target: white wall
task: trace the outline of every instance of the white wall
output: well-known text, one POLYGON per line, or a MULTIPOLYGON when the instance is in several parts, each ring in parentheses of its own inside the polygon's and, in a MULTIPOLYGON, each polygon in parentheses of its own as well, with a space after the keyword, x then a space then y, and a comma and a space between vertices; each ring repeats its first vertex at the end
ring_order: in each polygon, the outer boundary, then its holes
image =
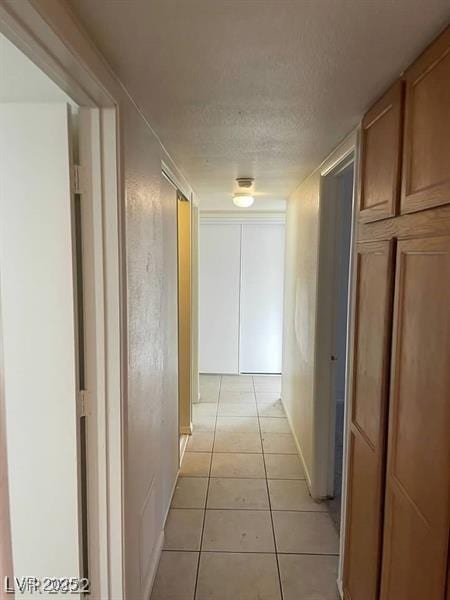
POLYGON ((288 201, 286 219, 285 290, 284 309, 283 340, 282 400, 295 437, 304 466, 311 493, 315 497, 321 497, 323 485, 321 481, 326 470, 322 449, 323 443, 321 427, 328 427, 322 421, 324 402, 322 398, 317 398, 318 365, 316 361, 317 337, 320 333, 320 319, 317 301, 318 277, 321 176, 336 166, 354 147, 357 134, 351 133, 295 191, 288 201))
POLYGON ((256 195, 254 204, 250 207, 244 210, 236 208, 232 201, 233 198, 231 193, 227 196, 220 192, 216 194, 203 195, 200 201, 200 211, 216 212, 220 213, 223 212, 227 213, 232 212, 236 213, 238 210, 240 214, 251 213, 262 213, 260 212, 276 213, 285 212, 287 203, 285 198, 273 198, 259 197, 256 195))
MULTIPOLYGON (((125 364, 127 371, 126 401, 123 407, 124 431, 125 574, 126 594, 129 599, 147 598, 158 558, 165 515, 168 507, 164 491, 173 484, 173 474, 160 469, 162 453, 167 451, 167 443, 161 436, 164 393, 165 358, 177 352, 165 310, 168 291, 163 279, 169 274, 164 271, 166 235, 172 236, 173 215, 163 204, 161 196, 161 160, 165 161, 183 184, 188 195, 192 190, 175 167, 148 123, 69 10, 68 4, 53 0, 43 0, 38 3, 38 12, 53 30, 46 40, 51 49, 60 51, 64 68, 70 73, 75 59, 82 61, 92 76, 92 80, 76 70, 76 89, 87 91, 97 101, 117 105, 119 116, 119 172, 121 208, 125 226, 121 241, 124 253, 124 322, 126 347, 125 364), (104 90, 98 91, 97 82, 104 90)), ((28 10, 28 4, 12 3, 7 7, 9 12, 28 10)), ((61 83, 67 90, 67 77, 61 76, 61 83)), ((37 26, 35 17, 28 26, 37 26)))
POLYGON ((0 103, 10 103, 23 102, 27 103, 58 102, 67 102, 76 108, 76 104, 72 102, 71 98, 57 85, 10 41, 4 35, 0 34, 0 75, 1 79, 0 98, 0 103))
POLYGON ((290 198, 287 205, 286 222, 285 290, 283 337, 282 399, 300 450, 309 484, 313 466, 313 412, 315 332, 317 271, 318 257, 318 229, 320 172, 316 171, 302 183, 290 198))

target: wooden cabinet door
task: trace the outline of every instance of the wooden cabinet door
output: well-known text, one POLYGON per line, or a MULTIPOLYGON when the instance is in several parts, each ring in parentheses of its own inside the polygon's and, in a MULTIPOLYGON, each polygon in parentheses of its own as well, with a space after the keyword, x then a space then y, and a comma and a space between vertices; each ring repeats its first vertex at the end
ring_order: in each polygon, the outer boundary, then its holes
POLYGON ((450 236, 432 238, 412 239, 398 243, 396 269, 388 448, 388 456, 381 600, 443 600, 446 593, 449 528, 450 410, 450 236))
POLYGON ((403 109, 403 81, 398 81, 369 111, 362 120, 361 159, 360 186, 360 210, 359 217, 362 222, 369 222, 395 216, 397 212, 400 189, 401 146, 403 109))
POLYGON ((388 391, 393 289, 393 241, 360 243, 357 248, 357 261, 351 417, 349 436, 349 460, 344 577, 344 592, 346 600, 378 600, 381 546, 382 516, 384 497, 385 452, 387 423, 387 401, 388 391))
POLYGON ((401 213, 408 213, 444 204, 450 203, 450 27, 443 33, 406 72, 406 97, 403 171, 401 213))

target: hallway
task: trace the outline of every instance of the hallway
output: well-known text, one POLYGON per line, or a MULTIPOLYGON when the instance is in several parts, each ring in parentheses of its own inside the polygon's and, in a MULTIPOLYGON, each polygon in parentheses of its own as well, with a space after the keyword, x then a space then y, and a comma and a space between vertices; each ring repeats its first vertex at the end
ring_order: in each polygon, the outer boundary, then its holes
POLYGON ((95 600, 450 600, 450 103, 450 0, 224 0, 0 0, 0 600, 47 595, 95 600))
POLYGON ((334 600, 339 597, 336 590, 339 539, 325 505, 316 503, 310 498, 295 444, 280 399, 281 378, 277 376, 209 376, 201 376, 201 401, 193 407, 194 433, 187 446, 165 529, 164 547, 151 598, 158 600, 334 600))

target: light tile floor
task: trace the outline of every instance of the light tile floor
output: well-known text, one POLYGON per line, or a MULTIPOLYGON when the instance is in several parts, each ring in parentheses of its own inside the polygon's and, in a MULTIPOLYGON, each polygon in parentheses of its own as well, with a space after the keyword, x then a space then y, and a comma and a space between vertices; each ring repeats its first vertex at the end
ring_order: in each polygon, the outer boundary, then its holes
POLYGON ((326 504, 318 504, 311 499, 293 438, 280 399, 280 378, 275 376, 209 376, 201 376, 201 401, 193 407, 194 432, 188 444, 165 529, 165 544, 150 600, 337 600, 336 586, 339 540, 326 504))

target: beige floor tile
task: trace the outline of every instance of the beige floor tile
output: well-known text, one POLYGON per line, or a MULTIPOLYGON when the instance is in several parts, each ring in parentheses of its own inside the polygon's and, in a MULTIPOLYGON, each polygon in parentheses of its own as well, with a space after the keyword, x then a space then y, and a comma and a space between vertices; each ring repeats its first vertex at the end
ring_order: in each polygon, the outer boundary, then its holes
POLYGON ((190 477, 179 477, 172 501, 172 508, 204 508, 206 503, 206 499, 208 482, 208 478, 190 477))
POLYGON ((265 462, 267 475, 268 479, 298 479, 305 480, 305 474, 300 459, 298 455, 278 454, 265 454, 265 462))
POLYGON ((294 480, 268 480, 270 498, 272 510, 305 511, 327 512, 327 507, 326 503, 318 503, 313 500, 309 493, 306 481, 294 480))
POLYGON ((292 434, 274 433, 263 433, 262 436, 263 448, 265 453, 286 454, 297 454, 297 449, 292 434))
POLYGON ((222 375, 222 383, 224 384, 237 383, 243 383, 252 384, 253 382, 253 376, 251 375, 222 375))
POLYGON ((164 531, 164 550, 170 550, 187 551, 200 550, 204 511, 200 509, 170 509, 164 531))
POLYGON ((205 431, 208 432, 214 432, 215 428, 216 418, 215 416, 195 416, 194 414, 193 421, 193 430, 197 432, 205 431))
POLYGON ((281 400, 277 399, 272 399, 270 400, 257 400, 257 405, 259 417, 262 418, 268 417, 273 418, 287 418, 281 400))
POLYGON ((285 418, 280 418, 260 417, 260 421, 261 431, 264 433, 291 433, 291 431, 288 420, 285 418))
POLYGON ((274 546, 270 511, 232 510, 206 510, 202 547, 202 551, 257 552, 274 552, 274 546))
POLYGON ((230 403, 226 402, 224 403, 220 403, 218 409, 218 416, 257 416, 257 411, 256 404, 250 403, 245 403, 241 404, 237 403, 230 403))
POLYGON ((221 375, 209 374, 200 374, 199 379, 200 385, 220 385, 220 384, 222 377, 221 375))
POLYGON ((283 592, 283 596, 284 600, 338 600, 339 597, 337 589, 336 581, 338 573, 338 558, 333 556, 285 555, 281 554, 278 556, 283 592))
POLYGON ((268 390, 266 389, 265 391, 259 390, 255 390, 255 394, 257 401, 262 402, 267 402, 271 401, 280 400, 280 394, 281 393, 276 390, 268 390))
POLYGON ((207 416, 212 417, 216 417, 218 404, 213 402, 202 402, 200 403, 193 404, 192 411, 194 419, 197 417, 205 417, 207 416))
POLYGON ((257 417, 218 417, 216 427, 216 431, 226 432, 245 433, 259 433, 259 423, 257 417))
POLYGON ((265 477, 265 472, 263 458, 262 454, 219 453, 214 453, 212 460, 211 477, 254 478, 260 479, 265 477))
POLYGON ((224 380, 226 381, 222 381, 221 388, 221 392, 227 391, 234 392, 232 391, 250 392, 254 392, 253 382, 249 380, 245 381, 228 381, 224 380))
POLYGON ((185 452, 183 458, 180 471, 180 474, 185 477, 208 477, 209 475, 211 459, 211 453, 205 452, 194 452, 190 451, 185 452))
POLYGON ((275 554, 227 553, 201 553, 196 600, 281 600, 276 559, 275 554))
POLYGON ((281 382, 268 380, 263 382, 255 382, 254 387, 256 393, 262 393, 275 392, 279 394, 281 393, 281 382))
POLYGON ((172 508, 205 508, 206 502, 206 496, 208 488, 208 477, 179 477, 176 485, 171 504, 172 508))
POLYGON ((257 384, 272 383, 276 383, 281 384, 281 375, 254 375, 253 378, 255 385, 257 384))
POLYGON ((214 437, 214 432, 195 432, 195 430, 188 440, 187 449, 188 452, 212 452, 214 437))
POLYGON ((247 403, 252 404, 256 403, 256 399, 254 393, 246 391, 227 391, 222 390, 219 397, 219 403, 247 403))
POLYGON ((266 479, 243 479, 221 478, 212 478, 210 481, 207 504, 207 508, 212 509, 263 509, 268 510, 269 506, 266 479))
POLYGON ((338 554, 339 548, 339 539, 335 528, 330 517, 327 513, 311 512, 303 512, 273 511, 273 517, 277 548, 278 552, 283 553, 322 554, 338 554))
POLYGON ((151 600, 193 600, 194 596, 198 561, 198 552, 174 552, 164 551, 161 556, 151 596, 151 600))
POLYGON ((213 387, 200 387, 199 392, 200 397, 199 400, 200 403, 217 403, 219 398, 219 388, 213 387))
POLYGON ((237 433, 216 431, 214 446, 214 452, 228 452, 232 453, 236 452, 241 453, 255 453, 262 452, 261 438, 259 433, 237 433))

